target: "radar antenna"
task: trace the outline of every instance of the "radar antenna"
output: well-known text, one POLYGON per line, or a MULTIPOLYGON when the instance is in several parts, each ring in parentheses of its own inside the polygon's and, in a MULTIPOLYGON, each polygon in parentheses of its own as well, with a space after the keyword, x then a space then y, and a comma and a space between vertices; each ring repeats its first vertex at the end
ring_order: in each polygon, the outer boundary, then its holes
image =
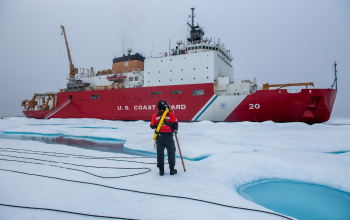
POLYGON ((191 30, 190 33, 190 37, 186 39, 191 43, 200 42, 205 34, 203 30, 198 24, 195 27, 194 24, 194 19, 195 15, 194 13, 195 7, 191 8, 192 12, 192 24, 186 23, 190 26, 191 30))

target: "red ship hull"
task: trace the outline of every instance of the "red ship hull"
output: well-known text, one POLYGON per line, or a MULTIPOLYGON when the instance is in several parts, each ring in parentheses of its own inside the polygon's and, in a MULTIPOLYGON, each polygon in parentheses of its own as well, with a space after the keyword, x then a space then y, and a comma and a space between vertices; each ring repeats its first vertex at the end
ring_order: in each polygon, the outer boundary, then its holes
MULTIPOLYGON (((214 94, 214 83, 209 83, 205 84, 199 84, 168 86, 146 87, 119 89, 102 90, 71 92, 62 92, 57 94, 57 107, 71 98, 71 102, 49 118, 94 118, 112 120, 150 120, 151 116, 157 111, 156 103, 160 100, 165 100, 172 106, 179 121, 192 121, 201 120, 199 116, 209 107, 218 96, 214 94), (196 96, 192 96, 192 90, 206 89, 204 95, 196 96), (169 94, 175 90, 181 90, 182 94, 169 94), (153 92, 158 92, 162 93, 159 95, 149 95, 153 92), (93 95, 99 95, 99 99, 91 99, 93 95)), ((304 89, 297 93, 290 93, 285 89, 278 90, 259 90, 254 94, 246 96, 222 121, 255 121, 294 122, 321 123, 329 120, 337 92, 337 90, 331 89, 304 89)), ((25 116, 29 118, 44 118, 53 111, 24 111, 25 116)), ((211 120, 216 121, 214 116, 211 120)))

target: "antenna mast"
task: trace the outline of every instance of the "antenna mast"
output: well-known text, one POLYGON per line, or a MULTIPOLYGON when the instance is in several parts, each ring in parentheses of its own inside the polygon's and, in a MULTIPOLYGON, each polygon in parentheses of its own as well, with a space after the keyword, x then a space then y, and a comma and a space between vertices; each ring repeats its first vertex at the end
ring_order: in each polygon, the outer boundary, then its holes
POLYGON ((191 28, 190 35, 190 37, 186 40, 192 43, 199 42, 201 41, 204 35, 205 34, 203 30, 198 24, 195 27, 194 24, 194 19, 195 15, 194 13, 195 7, 191 8, 192 12, 192 24, 187 23, 190 27, 191 28))
POLYGON ((334 62, 334 65, 333 65, 335 69, 334 71, 335 77, 334 81, 331 87, 333 90, 334 84, 335 86, 336 91, 337 89, 337 79, 338 81, 337 74, 337 69, 336 68, 337 64, 338 63, 334 62))

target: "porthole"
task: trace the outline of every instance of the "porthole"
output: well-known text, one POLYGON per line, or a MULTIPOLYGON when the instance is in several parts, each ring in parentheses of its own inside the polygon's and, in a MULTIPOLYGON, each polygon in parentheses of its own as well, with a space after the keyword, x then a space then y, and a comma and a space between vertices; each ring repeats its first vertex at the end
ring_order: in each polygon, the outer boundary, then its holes
POLYGON ((182 90, 178 90, 176 91, 171 91, 170 94, 182 94, 182 90))

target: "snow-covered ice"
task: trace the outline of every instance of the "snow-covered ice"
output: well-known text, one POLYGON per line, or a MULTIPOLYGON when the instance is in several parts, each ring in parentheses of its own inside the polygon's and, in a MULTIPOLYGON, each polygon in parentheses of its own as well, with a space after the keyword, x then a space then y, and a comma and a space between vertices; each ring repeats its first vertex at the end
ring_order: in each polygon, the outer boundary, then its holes
MULTIPOLYGON (((237 189, 244 184, 265 179, 283 179, 323 185, 350 193, 350 146, 349 141, 350 119, 333 119, 326 123, 310 125, 302 123, 276 123, 270 122, 256 123, 248 122, 232 123, 203 121, 194 123, 180 123, 178 136, 183 156, 191 159, 207 157, 199 161, 185 160, 187 172, 183 172, 180 159, 177 159, 178 175, 170 176, 167 170, 165 176, 160 177, 155 164, 145 164, 114 160, 107 160, 100 157, 127 157, 131 155, 94 151, 62 145, 54 145, 31 141, 0 139, 0 149, 9 148, 93 156, 101 159, 91 159, 72 157, 53 157, 48 155, 30 154, 26 151, 18 152, 0 151, 0 162, 0 169, 4 169, 50 176, 78 181, 90 182, 115 187, 140 191, 196 198, 228 205, 269 211, 268 209, 245 199, 237 193, 237 189), (140 175, 122 178, 101 178, 75 170, 60 168, 59 166, 82 170, 101 176, 114 177, 144 172, 146 170, 104 169, 69 165, 68 163, 82 165, 105 167, 150 168, 151 172, 140 175), (17 160, 34 162, 39 164, 16 162, 7 160, 17 160), (336 154, 328 153, 341 151, 346 153, 336 154), (42 160, 56 161, 61 163, 46 162, 42 160)), ((28 175, 0 170, 0 203, 24 206, 48 208, 99 215, 138 219, 281 219, 283 218, 267 214, 230 208, 189 200, 136 193, 92 185, 28 175)), ((118 121, 108 121, 93 119, 59 119, 41 120, 21 118, 8 118, 0 121, 0 132, 64 135, 72 137, 94 137, 125 140, 124 148, 141 151, 155 152, 153 145, 153 130, 149 128, 149 122, 139 121, 130 122, 118 121)), ((30 210, 0 206, 0 219, 88 219, 92 217, 38 210, 30 210)), ((129 160, 156 163, 156 158, 134 158, 129 160)))

